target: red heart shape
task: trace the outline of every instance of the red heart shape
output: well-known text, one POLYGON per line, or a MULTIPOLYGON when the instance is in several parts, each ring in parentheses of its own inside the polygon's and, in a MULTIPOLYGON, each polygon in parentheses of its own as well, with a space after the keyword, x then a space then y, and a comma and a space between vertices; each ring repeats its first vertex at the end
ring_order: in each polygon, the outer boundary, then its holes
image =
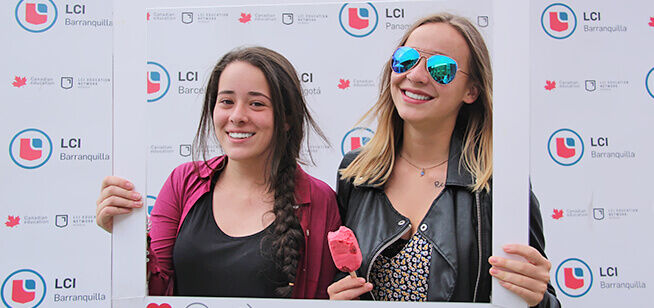
POLYGON ((146 308, 172 308, 171 305, 167 304, 168 303, 160 304, 161 305, 154 303, 149 303, 146 308))

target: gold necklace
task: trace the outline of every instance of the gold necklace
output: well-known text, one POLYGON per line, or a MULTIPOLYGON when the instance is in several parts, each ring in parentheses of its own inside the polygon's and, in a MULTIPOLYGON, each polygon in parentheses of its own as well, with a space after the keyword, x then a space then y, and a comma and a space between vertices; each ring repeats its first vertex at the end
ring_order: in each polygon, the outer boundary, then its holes
POLYGON ((419 170, 420 171, 419 173, 421 177, 425 175, 425 171, 442 165, 448 161, 450 159, 449 158, 432 166, 428 167, 420 167, 416 165, 410 161, 405 157, 401 154, 400 155, 401 159, 402 158, 413 167, 419 170))

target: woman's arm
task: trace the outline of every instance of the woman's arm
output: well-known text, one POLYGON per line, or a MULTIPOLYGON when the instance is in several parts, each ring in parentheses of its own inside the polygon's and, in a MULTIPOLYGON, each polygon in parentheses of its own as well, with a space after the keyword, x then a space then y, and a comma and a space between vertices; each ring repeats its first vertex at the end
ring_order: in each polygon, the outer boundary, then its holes
POLYGON ((150 295, 173 295, 173 280, 174 274, 172 261, 173 249, 177 234, 177 230, 182 213, 183 206, 180 193, 182 189, 178 183, 182 182, 180 179, 179 168, 176 168, 167 179, 158 195, 150 217, 151 223, 149 253, 149 260, 148 269, 150 274, 149 285, 150 295))

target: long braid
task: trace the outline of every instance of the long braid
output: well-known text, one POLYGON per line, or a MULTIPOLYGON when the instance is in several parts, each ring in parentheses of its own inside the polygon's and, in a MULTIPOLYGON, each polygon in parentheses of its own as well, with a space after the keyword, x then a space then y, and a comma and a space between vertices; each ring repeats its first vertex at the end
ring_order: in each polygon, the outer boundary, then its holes
MULTIPOLYGON (((273 224, 271 242, 272 253, 288 283, 294 283, 295 281, 299 260, 304 246, 304 237, 299 220, 295 212, 295 198, 294 193, 296 165, 295 160, 288 158, 283 162, 280 162, 277 180, 273 184, 273 188, 275 192, 275 198, 273 210, 275 217, 273 224)), ((289 297, 292 292, 292 285, 288 284, 276 289, 276 293, 283 297, 289 297)))

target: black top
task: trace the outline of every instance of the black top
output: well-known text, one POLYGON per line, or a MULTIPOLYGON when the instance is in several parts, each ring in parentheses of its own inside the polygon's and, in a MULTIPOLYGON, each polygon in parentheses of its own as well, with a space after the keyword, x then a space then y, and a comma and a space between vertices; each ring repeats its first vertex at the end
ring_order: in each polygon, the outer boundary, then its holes
POLYGON ((212 204, 213 188, 200 198, 187 215, 178 234, 173 251, 173 263, 175 271, 175 296, 250 297, 278 297, 273 290, 283 285, 283 275, 275 265, 269 253, 270 249, 269 239, 264 241, 264 237, 271 231, 272 225, 255 234, 242 237, 232 237, 224 233, 215 222, 212 204))

